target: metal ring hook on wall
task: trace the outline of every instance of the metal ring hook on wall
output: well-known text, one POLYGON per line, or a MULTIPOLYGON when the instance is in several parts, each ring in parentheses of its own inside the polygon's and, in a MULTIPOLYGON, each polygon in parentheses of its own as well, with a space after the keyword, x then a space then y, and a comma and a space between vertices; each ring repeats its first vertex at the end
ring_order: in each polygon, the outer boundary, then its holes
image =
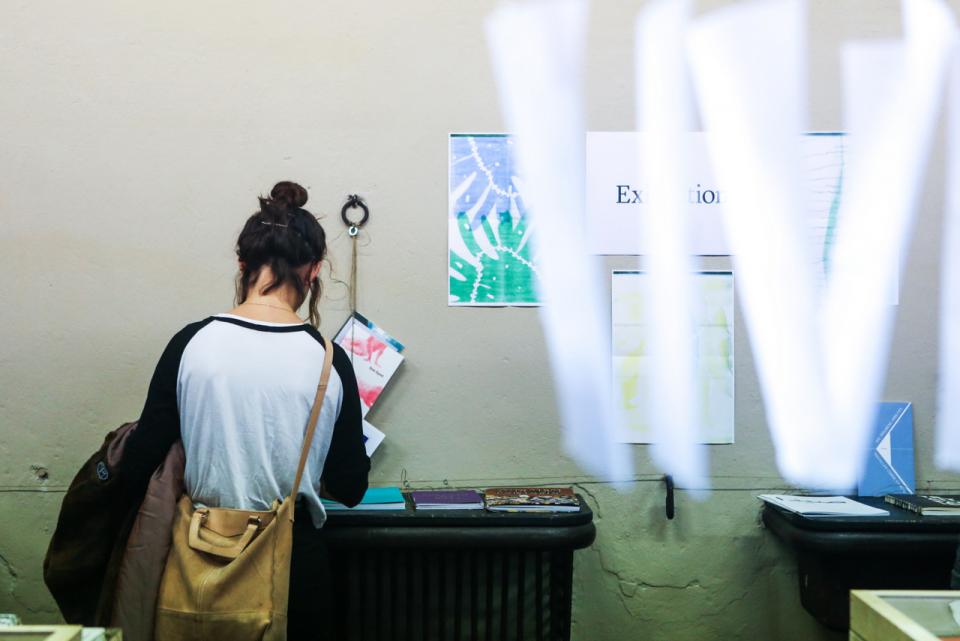
POLYGON ((369 209, 360 196, 355 194, 347 196, 347 201, 342 208, 341 213, 342 220, 348 228, 348 232, 350 236, 355 237, 359 232, 360 228, 366 224, 369 218, 369 209), (356 222, 350 220, 347 214, 348 210, 355 208, 362 209, 363 214, 360 220, 356 222))

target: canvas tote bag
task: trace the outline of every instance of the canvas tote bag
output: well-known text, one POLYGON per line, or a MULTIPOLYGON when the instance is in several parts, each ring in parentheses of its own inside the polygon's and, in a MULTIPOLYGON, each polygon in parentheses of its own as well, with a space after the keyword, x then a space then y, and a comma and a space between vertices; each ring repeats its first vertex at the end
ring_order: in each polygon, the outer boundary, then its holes
POLYGON ((333 349, 329 341, 324 339, 325 357, 322 373, 311 412, 291 494, 281 501, 276 499, 269 511, 250 511, 221 508, 193 508, 191 497, 185 494, 180 498, 173 526, 172 546, 166 562, 157 600, 155 641, 218 641, 285 641, 295 501, 326 390, 332 364, 333 349))

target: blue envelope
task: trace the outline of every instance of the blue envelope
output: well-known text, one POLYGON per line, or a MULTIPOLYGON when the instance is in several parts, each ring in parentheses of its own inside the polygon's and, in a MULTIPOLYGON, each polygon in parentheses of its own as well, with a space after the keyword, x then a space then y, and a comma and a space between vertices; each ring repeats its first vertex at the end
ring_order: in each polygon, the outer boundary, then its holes
POLYGON ((858 484, 858 495, 863 496, 881 496, 887 494, 900 493, 915 494, 915 476, 912 403, 906 402, 884 402, 878 404, 876 418, 864 469, 858 484))

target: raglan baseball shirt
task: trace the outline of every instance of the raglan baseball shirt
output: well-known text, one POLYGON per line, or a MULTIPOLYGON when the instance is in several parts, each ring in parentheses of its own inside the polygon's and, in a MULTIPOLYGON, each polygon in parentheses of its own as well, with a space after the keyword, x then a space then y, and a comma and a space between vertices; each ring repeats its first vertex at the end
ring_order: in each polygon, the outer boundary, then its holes
MULTIPOLYGON (((134 491, 141 491, 177 437, 182 439, 186 456, 185 487, 196 505, 267 511, 274 500, 289 496, 324 360, 324 345, 318 330, 307 324, 279 324, 253 320, 229 314, 219 314, 187 326, 173 337, 156 366, 138 427, 128 441, 121 469, 134 491)), ((365 492, 370 464, 364 446, 360 403, 356 380, 349 358, 340 346, 334 345, 333 365, 298 496, 308 507, 315 527, 321 527, 326 517, 319 496, 321 480, 330 494, 348 505, 357 504, 365 492)))

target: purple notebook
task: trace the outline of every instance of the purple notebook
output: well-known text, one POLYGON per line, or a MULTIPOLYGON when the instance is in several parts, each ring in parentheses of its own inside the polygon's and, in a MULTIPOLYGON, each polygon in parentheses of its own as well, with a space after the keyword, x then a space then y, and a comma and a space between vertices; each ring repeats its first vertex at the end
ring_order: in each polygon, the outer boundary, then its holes
POLYGON ((411 496, 417 509, 483 509, 483 503, 481 495, 473 490, 422 490, 410 492, 411 496))

